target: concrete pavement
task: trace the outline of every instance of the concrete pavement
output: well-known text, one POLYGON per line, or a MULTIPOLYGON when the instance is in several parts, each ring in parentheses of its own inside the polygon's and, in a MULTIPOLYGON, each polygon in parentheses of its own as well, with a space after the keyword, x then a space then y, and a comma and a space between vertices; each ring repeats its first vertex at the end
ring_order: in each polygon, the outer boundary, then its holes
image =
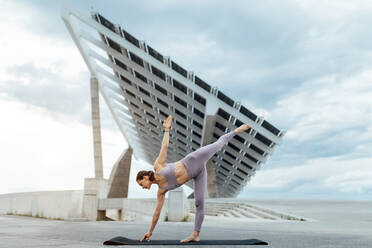
MULTIPOLYGON (((252 204, 309 218, 313 221, 291 221, 249 220, 230 218, 218 219, 207 216, 204 221, 201 235, 201 239, 238 239, 257 238, 268 242, 270 247, 353 247, 372 247, 372 202, 330 201, 256 201, 248 200, 252 204)), ((148 230, 151 222, 126 222, 122 221, 114 222, 72 222, 42 219, 18 216, 4 216, 0 217, 0 247, 80 247, 102 247, 102 241, 119 235, 134 239, 139 238, 148 230)), ((191 233, 193 226, 193 222, 159 222, 153 234, 152 239, 183 239, 191 233)), ((198 246, 193 247, 211 247, 209 246, 198 246)), ((233 247, 231 246, 217 246, 221 247, 233 247)))

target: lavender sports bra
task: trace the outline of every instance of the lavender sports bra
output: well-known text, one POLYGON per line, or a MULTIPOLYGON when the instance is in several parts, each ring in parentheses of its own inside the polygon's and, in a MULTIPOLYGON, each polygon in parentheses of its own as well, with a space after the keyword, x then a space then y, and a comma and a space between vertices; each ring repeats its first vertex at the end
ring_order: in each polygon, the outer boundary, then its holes
POLYGON ((171 190, 175 188, 179 187, 179 186, 176 179, 174 165, 176 164, 172 163, 166 164, 166 167, 161 170, 160 173, 154 173, 160 175, 165 176, 168 182, 168 184, 165 188, 159 186, 159 188, 169 190, 171 190))

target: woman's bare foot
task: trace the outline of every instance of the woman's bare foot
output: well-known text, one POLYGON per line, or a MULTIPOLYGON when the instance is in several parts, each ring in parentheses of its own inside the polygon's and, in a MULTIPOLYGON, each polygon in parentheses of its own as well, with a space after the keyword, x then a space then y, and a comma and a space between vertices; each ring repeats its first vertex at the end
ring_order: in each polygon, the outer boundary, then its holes
POLYGON ((186 239, 179 241, 182 242, 196 242, 200 241, 200 236, 197 234, 194 233, 192 234, 188 237, 186 239))
POLYGON ((249 129, 251 127, 247 124, 244 124, 234 130, 237 131, 235 132, 240 133, 249 129))
POLYGON ((172 117, 173 116, 169 115, 166 120, 163 121, 163 125, 164 129, 169 130, 171 126, 172 121, 172 117))

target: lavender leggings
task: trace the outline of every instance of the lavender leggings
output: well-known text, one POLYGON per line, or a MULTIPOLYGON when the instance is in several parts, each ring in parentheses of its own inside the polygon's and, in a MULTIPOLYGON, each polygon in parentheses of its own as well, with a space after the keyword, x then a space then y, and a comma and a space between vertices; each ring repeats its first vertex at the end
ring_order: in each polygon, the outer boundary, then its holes
POLYGON ((215 142, 211 144, 202 147, 190 153, 185 157, 181 160, 185 165, 190 179, 193 178, 194 180, 194 193, 196 212, 195 217, 194 230, 200 231, 202 223, 204 219, 204 197, 206 189, 207 181, 207 175, 206 164, 208 160, 230 140, 237 134, 235 131, 232 131, 223 135, 215 142))

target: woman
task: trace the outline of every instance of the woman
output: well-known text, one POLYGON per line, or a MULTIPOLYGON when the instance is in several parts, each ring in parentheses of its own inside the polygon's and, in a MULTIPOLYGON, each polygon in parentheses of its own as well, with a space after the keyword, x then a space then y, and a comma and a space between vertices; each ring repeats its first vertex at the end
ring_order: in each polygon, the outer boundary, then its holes
POLYGON ((160 153, 154 164, 154 171, 143 171, 138 172, 136 180, 139 185, 143 188, 150 189, 152 184, 157 184, 159 188, 157 194, 157 203, 155 211, 153 215, 152 224, 149 231, 142 237, 141 241, 145 240, 149 241, 156 224, 159 218, 164 201, 165 195, 166 192, 182 185, 191 179, 194 179, 194 194, 196 210, 194 229, 193 233, 185 239, 180 242, 200 241, 199 235, 204 216, 204 196, 206 188, 207 176, 206 164, 208 160, 230 140, 235 135, 249 129, 249 124, 244 124, 237 128, 235 130, 223 135, 214 143, 201 147, 195 151, 192 152, 181 160, 174 163, 166 164, 166 157, 169 140, 169 131, 172 120, 172 116, 168 116, 168 118, 163 122, 164 134, 160 153))

